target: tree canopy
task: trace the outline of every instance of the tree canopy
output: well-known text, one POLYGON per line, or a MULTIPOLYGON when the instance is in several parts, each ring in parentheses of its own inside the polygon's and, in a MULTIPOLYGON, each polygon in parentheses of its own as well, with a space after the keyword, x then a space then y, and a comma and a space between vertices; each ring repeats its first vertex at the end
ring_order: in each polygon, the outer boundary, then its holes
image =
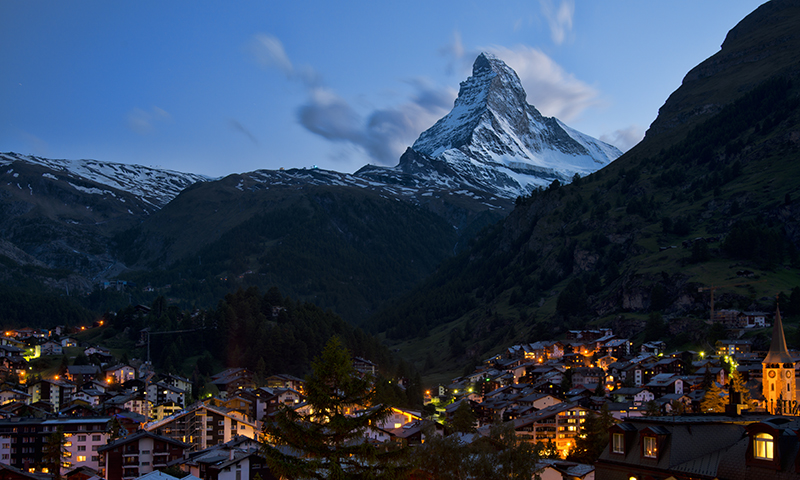
POLYGON ((322 479, 401 478, 408 469, 407 462, 401 461, 405 450, 398 446, 373 445, 366 439, 366 432, 389 414, 389 407, 373 403, 375 392, 371 376, 360 376, 353 366, 350 354, 338 337, 333 337, 312 363, 312 372, 306 379, 307 406, 300 408, 285 405, 271 418, 265 420, 263 430, 267 442, 262 449, 272 472, 278 477, 292 479, 322 479))

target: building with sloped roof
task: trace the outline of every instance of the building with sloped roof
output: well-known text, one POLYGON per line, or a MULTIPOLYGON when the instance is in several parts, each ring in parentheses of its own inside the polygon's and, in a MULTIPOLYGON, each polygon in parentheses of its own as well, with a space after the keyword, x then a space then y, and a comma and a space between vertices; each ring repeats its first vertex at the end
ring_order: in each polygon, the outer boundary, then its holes
POLYGON ((521 418, 514 419, 514 427, 519 438, 533 443, 553 441, 560 452, 566 454, 575 443, 575 439, 580 431, 580 427, 588 414, 589 410, 574 403, 563 402, 543 409, 521 418))
POLYGON ((68 417, 46 418, 26 418, 16 417, 0 421, 0 463, 8 464, 21 469, 28 470, 32 468, 39 470, 44 463, 44 448, 50 435, 59 431, 63 434, 65 442, 61 474, 70 469, 85 466, 96 470, 99 466, 99 459, 95 449, 107 442, 110 431, 109 425, 110 417, 68 417))
POLYGON ((233 409, 201 403, 196 403, 185 410, 157 421, 150 422, 143 426, 145 430, 190 444, 193 451, 200 450, 229 441, 239 435, 251 438, 256 438, 260 428, 255 419, 233 409))
POLYGON ((0 461, 0 480, 41 480, 39 476, 25 472, 17 468, 7 465, 0 461))
POLYGON ((132 480, 160 468, 165 468, 169 463, 181 458, 190 446, 183 442, 146 431, 140 431, 102 446, 97 451, 104 459, 104 476, 106 480, 132 480))
POLYGON ((800 479, 800 422, 799 418, 764 415, 730 416, 692 415, 688 416, 648 417, 629 419, 610 428, 608 445, 596 463, 596 480, 663 479, 723 480, 800 479))
POLYGON ((235 437, 231 441, 199 451, 187 453, 183 459, 177 460, 171 464, 194 477, 203 480, 254 480, 257 476, 264 480, 272 480, 276 478, 269 469, 265 458, 260 455, 260 446, 258 442, 245 437, 235 437))

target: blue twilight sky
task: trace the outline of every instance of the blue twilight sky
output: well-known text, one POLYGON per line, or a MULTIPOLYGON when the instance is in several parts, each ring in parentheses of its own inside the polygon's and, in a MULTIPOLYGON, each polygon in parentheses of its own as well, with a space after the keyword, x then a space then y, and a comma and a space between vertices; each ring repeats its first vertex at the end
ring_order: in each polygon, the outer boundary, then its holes
POLYGON ((760 4, 761 0, 674 0, 667 2, 628 0, 547 0, 348 2, 314 1, 88 1, 0 0, 0 151, 73 159, 84 158, 145 165, 215 176, 256 170, 313 166, 351 173, 367 163, 393 165, 419 134, 448 112, 479 51, 493 52, 519 73, 531 103, 547 116, 555 116, 571 126, 626 150, 641 138, 660 107, 691 67, 717 52, 728 30, 760 4))

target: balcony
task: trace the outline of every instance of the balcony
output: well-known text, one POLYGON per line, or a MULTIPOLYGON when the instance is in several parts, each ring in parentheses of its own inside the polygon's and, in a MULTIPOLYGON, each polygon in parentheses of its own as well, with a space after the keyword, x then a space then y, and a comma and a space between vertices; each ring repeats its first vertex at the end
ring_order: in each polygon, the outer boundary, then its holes
POLYGON ((138 467, 136 468, 125 468, 123 471, 123 479, 126 480, 132 480, 139 477, 139 471, 138 467))

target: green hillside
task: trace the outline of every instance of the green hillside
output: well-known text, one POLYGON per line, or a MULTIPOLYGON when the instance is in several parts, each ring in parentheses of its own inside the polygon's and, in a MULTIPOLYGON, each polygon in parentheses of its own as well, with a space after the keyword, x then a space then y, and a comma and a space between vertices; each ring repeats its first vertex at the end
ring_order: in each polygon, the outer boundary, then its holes
POLYGON ((242 196, 235 203, 228 200, 233 179, 226 179, 221 185, 207 184, 196 186, 183 193, 149 221, 119 237, 119 249, 126 258, 126 263, 140 265, 142 271, 126 276, 140 285, 171 286, 166 294, 179 305, 208 306, 239 286, 278 287, 289 296, 313 302, 323 308, 330 308, 349 321, 360 320, 374 312, 382 302, 399 292, 408 291, 450 254, 457 241, 456 232, 444 219, 424 209, 361 189, 306 186, 302 190, 276 187, 242 196))
POLYGON ((699 344, 706 340, 709 293, 698 288, 718 285, 716 308, 774 309, 774 296, 800 285, 797 249, 800 244, 800 108, 800 40, 791 30, 800 22, 800 8, 770 4, 757 10, 730 32, 721 51, 693 70, 661 110, 643 142, 604 169, 566 186, 555 184, 520 200, 507 219, 482 233, 469 250, 448 261, 419 288, 380 311, 367 324, 434 378, 458 373, 469 360, 476 361, 514 343, 554 337, 571 328, 602 324, 634 338, 641 334, 651 312, 667 317, 673 338, 699 344))

